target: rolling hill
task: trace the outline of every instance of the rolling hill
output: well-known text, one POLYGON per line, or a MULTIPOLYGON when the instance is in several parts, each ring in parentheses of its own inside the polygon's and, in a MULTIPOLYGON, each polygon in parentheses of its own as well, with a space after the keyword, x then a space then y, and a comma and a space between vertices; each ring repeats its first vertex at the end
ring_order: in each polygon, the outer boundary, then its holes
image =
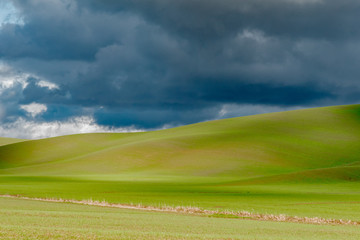
POLYGON ((26 141, 25 139, 9 138, 4 137, 0 137, 0 146, 6 145, 9 144, 21 142, 26 141))
POLYGON ((322 178, 329 179, 356 180, 360 178, 360 105, 348 105, 300 110, 243 117, 212 121, 189 125, 171 129, 150 132, 134 133, 106 133, 73 135, 37 140, 26 141, 0 146, 0 174, 33 175, 75 175, 98 174, 121 174, 195 176, 229 176, 241 180, 252 179, 267 179, 274 181, 284 179, 291 181, 322 178))

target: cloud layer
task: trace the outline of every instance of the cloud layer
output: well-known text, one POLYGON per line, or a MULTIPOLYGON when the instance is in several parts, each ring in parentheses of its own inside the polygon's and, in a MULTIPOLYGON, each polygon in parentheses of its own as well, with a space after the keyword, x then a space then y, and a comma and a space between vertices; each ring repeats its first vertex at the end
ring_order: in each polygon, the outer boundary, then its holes
POLYGON ((25 139, 29 138, 30 135, 32 139, 39 139, 49 137, 53 137, 61 135, 78 134, 84 133, 115 132, 137 132, 142 131, 133 127, 119 128, 114 128, 97 125, 93 118, 86 116, 81 116, 79 117, 72 118, 66 121, 55 121, 39 122, 31 120, 27 120, 23 118, 19 118, 14 121, 10 123, 2 124, 0 127, 0 132, 1 136, 4 136, 16 138, 25 139))
POLYGON ((231 116, 243 115, 312 106, 358 103, 360 99, 360 69, 357 65, 360 60, 360 31, 358 24, 360 17, 360 2, 356 0, 343 1, 331 0, 187 0, 179 1, 157 0, 100 0, 79 1, 73 0, 8 0, 7 5, 12 17, 10 22, 3 20, 0 29, 0 79, 1 121, 7 125, 22 120, 40 124, 57 121, 64 122, 85 115, 104 128, 126 128, 132 126, 141 129, 154 129, 231 116), (46 110, 31 114, 23 106, 46 106, 46 110))

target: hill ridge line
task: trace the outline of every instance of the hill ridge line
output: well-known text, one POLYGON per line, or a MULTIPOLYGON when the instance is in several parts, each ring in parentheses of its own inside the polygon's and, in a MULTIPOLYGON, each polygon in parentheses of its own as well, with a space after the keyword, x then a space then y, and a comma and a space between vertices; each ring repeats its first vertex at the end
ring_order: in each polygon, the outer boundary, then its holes
POLYGON ((58 198, 43 198, 29 197, 18 195, 0 194, 0 197, 27 200, 40 201, 45 202, 68 203, 92 206, 117 208, 147 211, 159 212, 176 213, 196 215, 206 216, 213 217, 220 217, 224 216, 235 217, 251 220, 266 221, 281 222, 300 223, 320 225, 360 225, 359 221, 346 220, 338 219, 327 219, 319 217, 306 217, 290 216, 282 214, 277 215, 273 214, 265 214, 253 213, 246 211, 225 211, 211 210, 201 209, 197 207, 193 207, 179 206, 175 207, 167 206, 158 207, 154 206, 146 206, 139 204, 131 204, 109 203, 105 201, 98 201, 90 199, 88 200, 75 200, 58 198))

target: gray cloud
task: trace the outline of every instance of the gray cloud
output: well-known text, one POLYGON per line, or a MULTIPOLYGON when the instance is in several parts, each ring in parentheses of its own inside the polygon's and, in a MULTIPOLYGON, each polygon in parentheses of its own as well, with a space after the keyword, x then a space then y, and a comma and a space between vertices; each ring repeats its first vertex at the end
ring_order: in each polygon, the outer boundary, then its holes
POLYGON ((1 94, 3 108, 6 113, 3 118, 8 120, 27 117, 19 106, 34 103, 47 105, 47 111, 36 117, 38 121, 62 121, 79 116, 93 116, 98 123, 108 126, 130 126, 135 124, 139 128, 153 128, 177 125, 229 116, 253 114, 248 106, 257 106, 258 112, 335 104, 357 103, 360 99, 359 69, 357 64, 360 60, 360 31, 357 25, 360 19, 360 2, 353 0, 344 2, 332 0, 223 0, 146 1, 142 0, 101 0, 80 1, 12 0, 23 22, 5 22, 0 29, 0 59, 14 70, 10 77, 27 74, 25 80, 26 86, 19 84, 8 89, 1 94), (59 87, 52 89, 39 85, 40 80, 55 84, 59 87), (227 115, 219 114, 227 105, 227 115))
POLYGON ((92 117, 86 116, 79 116, 77 117, 71 118, 65 121, 54 121, 42 122, 31 120, 27 120, 23 118, 19 118, 12 122, 3 124, 0 127, 0 136, 6 136, 15 138, 28 139, 38 139, 57 136, 64 135, 84 133, 112 132, 137 132, 141 130, 132 127, 120 128, 116 128, 98 125, 92 117))
POLYGON ((355 0, 344 1, 330 0, 309 0, 305 1, 297 0, 222 0, 224 1, 210 0, 206 1, 200 0, 169 1, 165 0, 156 0, 152 1, 142 0, 92 0, 87 2, 79 1, 87 7, 90 6, 95 10, 102 9, 108 12, 123 12, 130 11, 136 14, 143 16, 148 20, 164 26, 169 31, 175 32, 180 35, 198 39, 205 42, 226 38, 242 29, 250 28, 260 29, 268 35, 281 36, 297 38, 341 39, 358 37, 360 32, 355 20, 358 18, 360 3, 355 0))

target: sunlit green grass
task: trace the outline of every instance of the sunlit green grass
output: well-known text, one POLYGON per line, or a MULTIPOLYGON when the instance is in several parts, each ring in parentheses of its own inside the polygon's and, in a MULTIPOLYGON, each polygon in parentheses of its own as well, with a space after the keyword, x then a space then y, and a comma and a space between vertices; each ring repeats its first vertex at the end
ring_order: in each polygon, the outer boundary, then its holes
POLYGON ((0 137, 0 146, 4 145, 8 145, 9 144, 21 142, 25 141, 27 140, 21 139, 12 138, 0 137))
POLYGON ((90 199, 115 203, 139 204, 153 206, 194 206, 206 209, 229 210, 244 210, 257 213, 280 214, 285 214, 293 216, 318 217, 355 220, 360 221, 360 184, 347 182, 342 183, 304 184, 245 185, 235 185, 224 183, 224 179, 218 179, 218 182, 213 182, 217 179, 210 179, 206 184, 204 179, 193 179, 189 182, 165 178, 161 180, 113 181, 105 181, 74 178, 14 177, 1 177, 0 192, 4 194, 18 194, 31 197, 56 198, 83 200, 90 199))
POLYGON ((360 235, 358 227, 354 226, 328 226, 304 224, 283 223, 247 220, 228 218, 217 218, 153 212, 84 206, 80 205, 59 203, 49 203, 32 201, 0 198, 0 239, 7 239, 253 239, 310 239, 327 239, 342 239, 346 240, 359 239, 360 235))
MULTIPOLYGON (((74 199, 79 200, 90 199, 117 203, 138 204, 154 206, 193 206, 205 209, 229 210, 308 217, 319 217, 360 221, 360 105, 351 105, 276 113, 206 122, 165 130, 151 132, 118 134, 84 134, 21 142, 11 139, 5 139, 0 147, 0 193, 33 197, 74 199)), ((25 236, 30 233, 43 238, 63 237, 68 238, 90 236, 136 238, 199 238, 202 233, 207 234, 202 238, 279 239, 297 239, 302 228, 305 232, 302 239, 330 239, 326 236, 338 236, 344 239, 355 239, 360 228, 303 225, 249 221, 234 219, 209 219, 190 216, 143 213, 110 209, 96 211, 90 216, 75 212, 82 207, 69 205, 70 213, 62 209, 51 218, 61 229, 55 232, 52 225, 31 226, 35 218, 25 218, 24 222, 15 217, 28 214, 25 201, 19 201, 20 213, 9 207, 7 214, 13 214, 14 225, 5 227, 5 236, 25 236), (134 219, 139 218, 140 230, 112 222, 119 218, 130 216, 134 219), (73 210, 76 218, 91 230, 82 231, 79 227, 70 228, 68 217, 73 210), (101 224, 95 227, 92 218, 98 219, 101 211, 108 213, 104 221, 123 230, 113 229, 101 224), (212 224, 230 231, 207 233, 206 224, 212 224), (193 230, 185 230, 188 225, 182 221, 197 222, 193 230), (23 231, 15 227, 16 220, 28 227, 23 231), (169 220, 180 226, 178 231, 166 224, 169 220), (56 219, 63 214, 64 219, 56 219), (166 227, 159 227, 163 222, 166 227)), ((31 202, 36 209, 44 204, 44 210, 52 204, 31 202)))

